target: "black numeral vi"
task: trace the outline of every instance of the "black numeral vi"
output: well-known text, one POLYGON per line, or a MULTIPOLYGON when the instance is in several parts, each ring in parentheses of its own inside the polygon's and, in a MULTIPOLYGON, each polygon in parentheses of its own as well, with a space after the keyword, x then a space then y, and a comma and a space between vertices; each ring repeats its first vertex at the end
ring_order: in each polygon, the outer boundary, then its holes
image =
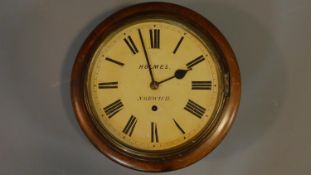
POLYGON ((155 122, 151 122, 151 142, 154 143, 154 142, 158 143, 159 139, 158 140, 158 135, 157 124, 155 122))

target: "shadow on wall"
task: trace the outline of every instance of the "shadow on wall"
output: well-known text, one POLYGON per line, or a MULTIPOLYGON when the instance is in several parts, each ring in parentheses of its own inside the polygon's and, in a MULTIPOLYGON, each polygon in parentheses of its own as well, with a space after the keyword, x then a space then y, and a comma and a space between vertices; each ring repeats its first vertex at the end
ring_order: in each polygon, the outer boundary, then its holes
MULTIPOLYGON (((71 78, 71 73, 74 62, 80 48, 88 36, 97 25, 110 15, 122 8, 129 5, 125 5, 117 9, 113 9, 100 15, 85 25, 83 29, 76 35, 71 44, 64 61, 62 71, 61 78, 63 82, 68 82, 71 78)), ((88 168, 84 169, 85 173, 91 173, 89 172, 99 173, 99 172, 111 174, 115 173, 116 169, 118 169, 118 173, 122 174, 126 174, 129 169, 125 168, 122 166, 115 163, 104 156, 98 151, 99 156, 101 161, 101 168, 96 167, 94 163, 87 162, 80 166, 90 165, 88 168)), ((78 122, 76 119, 71 102, 70 91, 70 83, 67 83, 60 87, 61 94, 62 92, 63 104, 66 109, 67 114, 66 115, 73 126, 76 130, 76 131, 80 133, 81 137, 85 139, 89 143, 86 137, 79 126, 78 122)), ((91 157, 92 161, 98 161, 98 157, 91 157)), ((72 165, 75 166, 77 165, 72 165)), ((137 171, 132 171, 135 172, 137 171)))
MULTIPOLYGON (((279 112, 286 92, 287 82, 286 68, 278 47, 271 33, 255 17, 232 6, 222 4, 204 3, 200 4, 189 4, 190 7, 193 6, 198 8, 193 8, 206 17, 217 26, 220 31, 226 36, 234 50, 240 67, 242 82, 242 98, 238 114, 231 130, 218 151, 211 155, 211 158, 221 159, 232 154, 238 154, 252 145, 261 137, 271 129, 279 116, 279 112)), ((266 12, 271 13, 271 18, 273 18, 273 12, 266 12)))
POLYGON ((114 9, 112 10, 104 13, 94 19, 84 26, 84 27, 75 37, 72 42, 65 58, 62 71, 61 78, 63 82, 69 82, 68 84, 64 84, 64 86, 60 87, 61 89, 63 99, 63 103, 66 108, 67 112, 67 116, 71 122, 75 129, 83 135, 81 128, 78 126, 78 122, 73 111, 73 108, 71 104, 70 89, 70 85, 71 73, 74 62, 79 50, 82 46, 83 43, 94 28, 98 25, 106 18, 113 13, 119 9, 114 9))

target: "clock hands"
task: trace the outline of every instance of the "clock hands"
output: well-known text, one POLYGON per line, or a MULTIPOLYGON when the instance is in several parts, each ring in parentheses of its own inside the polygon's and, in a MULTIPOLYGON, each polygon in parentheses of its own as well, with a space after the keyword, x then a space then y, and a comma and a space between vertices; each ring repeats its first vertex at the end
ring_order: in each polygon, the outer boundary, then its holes
POLYGON ((144 41, 142 36, 141 31, 139 28, 138 31, 141 42, 143 49, 147 64, 149 72, 151 78, 151 82, 150 85, 151 89, 157 89, 159 84, 154 80, 153 72, 152 71, 151 66, 147 52, 145 46, 144 41))
POLYGON ((159 88, 159 85, 174 78, 179 79, 183 79, 188 71, 193 69, 192 68, 192 67, 197 64, 204 60, 204 58, 202 55, 187 64, 188 69, 177 69, 174 74, 174 75, 165 79, 161 81, 155 81, 153 72, 151 66, 149 58, 145 45, 143 37, 140 29, 138 29, 138 32, 139 36, 142 46, 144 53, 145 58, 147 63, 148 70, 151 78, 150 88, 154 90, 159 88))
POLYGON ((193 69, 189 69, 185 70, 183 69, 179 69, 175 71, 174 75, 161 81, 157 82, 158 86, 159 85, 165 82, 174 78, 181 79, 183 79, 188 71, 193 69))

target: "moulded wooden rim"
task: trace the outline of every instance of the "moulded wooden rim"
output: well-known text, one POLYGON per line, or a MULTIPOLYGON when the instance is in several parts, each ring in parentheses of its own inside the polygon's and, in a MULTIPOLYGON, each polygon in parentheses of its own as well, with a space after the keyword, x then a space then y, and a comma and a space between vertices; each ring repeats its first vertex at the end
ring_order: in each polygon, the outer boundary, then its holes
POLYGON ((96 147, 100 151, 106 156, 122 165, 136 170, 157 172, 174 170, 185 167, 201 159, 214 149, 222 140, 230 128, 235 117, 239 105, 241 89, 239 68, 235 58, 234 53, 229 44, 224 37, 212 23, 199 14, 187 8, 175 4, 158 2, 139 4, 123 9, 115 13, 98 25, 95 29, 88 37, 82 46, 77 56, 72 70, 71 81, 71 96, 73 108, 80 126, 89 139, 96 147), (229 95, 226 100, 224 106, 221 116, 217 124, 209 135, 208 139, 206 139, 194 150, 183 155, 173 157, 169 161, 153 160, 140 159, 127 154, 113 147, 113 145, 100 134, 92 120, 88 111, 84 98, 84 80, 87 66, 90 61, 89 55, 94 52, 94 47, 97 43, 99 37, 103 37, 120 26, 129 19, 142 15, 150 14, 161 15, 181 19, 204 33, 209 34, 212 39, 217 46, 226 64, 229 76, 229 85, 230 83, 229 95))

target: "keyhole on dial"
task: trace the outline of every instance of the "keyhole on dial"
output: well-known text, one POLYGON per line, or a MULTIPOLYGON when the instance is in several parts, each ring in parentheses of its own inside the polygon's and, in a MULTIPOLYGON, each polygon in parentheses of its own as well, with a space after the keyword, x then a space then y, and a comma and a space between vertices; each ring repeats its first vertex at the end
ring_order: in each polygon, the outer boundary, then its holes
POLYGON ((158 109, 159 108, 155 105, 152 106, 152 111, 157 111, 158 109))

